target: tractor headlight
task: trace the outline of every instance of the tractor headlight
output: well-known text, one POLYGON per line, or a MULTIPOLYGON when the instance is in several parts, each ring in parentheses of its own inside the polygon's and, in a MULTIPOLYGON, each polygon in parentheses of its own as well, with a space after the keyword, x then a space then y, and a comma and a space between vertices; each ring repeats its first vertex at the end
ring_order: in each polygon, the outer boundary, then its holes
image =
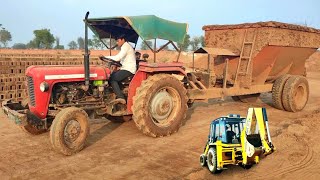
POLYGON ((40 85, 40 89, 42 92, 46 92, 49 88, 49 84, 46 82, 42 82, 40 85))

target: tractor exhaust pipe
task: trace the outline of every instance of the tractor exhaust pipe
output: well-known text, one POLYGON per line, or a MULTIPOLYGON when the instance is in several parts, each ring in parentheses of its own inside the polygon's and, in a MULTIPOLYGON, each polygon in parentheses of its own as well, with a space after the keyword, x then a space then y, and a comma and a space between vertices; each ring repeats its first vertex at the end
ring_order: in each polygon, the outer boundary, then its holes
POLYGON ((84 18, 85 24, 85 35, 84 48, 85 46, 84 61, 85 77, 85 89, 88 90, 89 88, 90 75, 89 62, 89 56, 90 56, 88 48, 88 24, 87 20, 89 13, 89 11, 88 11, 85 16, 85 20, 84 18))

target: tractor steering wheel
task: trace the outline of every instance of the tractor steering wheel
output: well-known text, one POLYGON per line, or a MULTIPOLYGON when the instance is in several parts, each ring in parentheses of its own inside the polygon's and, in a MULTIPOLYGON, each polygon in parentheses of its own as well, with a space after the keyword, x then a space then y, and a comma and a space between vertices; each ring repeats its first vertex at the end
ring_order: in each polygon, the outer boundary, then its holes
POLYGON ((104 62, 108 63, 109 68, 111 65, 115 65, 116 67, 120 67, 123 65, 121 63, 112 59, 101 56, 98 58, 104 62))

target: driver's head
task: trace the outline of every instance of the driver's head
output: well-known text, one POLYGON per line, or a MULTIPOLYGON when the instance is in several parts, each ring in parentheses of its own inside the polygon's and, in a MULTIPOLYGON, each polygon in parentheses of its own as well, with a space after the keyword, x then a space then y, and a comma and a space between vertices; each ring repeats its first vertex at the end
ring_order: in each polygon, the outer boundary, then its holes
POLYGON ((119 48, 120 47, 126 42, 125 36, 123 35, 119 35, 121 36, 118 36, 116 40, 117 40, 117 44, 119 48))

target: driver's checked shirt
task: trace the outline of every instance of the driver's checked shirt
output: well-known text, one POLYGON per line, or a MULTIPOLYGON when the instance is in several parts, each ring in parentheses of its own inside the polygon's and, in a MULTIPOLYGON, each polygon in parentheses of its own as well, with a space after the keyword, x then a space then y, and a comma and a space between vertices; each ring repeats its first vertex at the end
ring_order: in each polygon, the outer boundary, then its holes
POLYGON ((106 56, 106 58, 108 58, 112 59, 116 61, 120 61, 120 62, 122 65, 120 69, 121 70, 126 70, 132 73, 133 74, 135 74, 136 70, 136 61, 135 54, 134 50, 128 42, 125 42, 121 47, 121 49, 119 53, 117 55, 113 56, 106 56))

